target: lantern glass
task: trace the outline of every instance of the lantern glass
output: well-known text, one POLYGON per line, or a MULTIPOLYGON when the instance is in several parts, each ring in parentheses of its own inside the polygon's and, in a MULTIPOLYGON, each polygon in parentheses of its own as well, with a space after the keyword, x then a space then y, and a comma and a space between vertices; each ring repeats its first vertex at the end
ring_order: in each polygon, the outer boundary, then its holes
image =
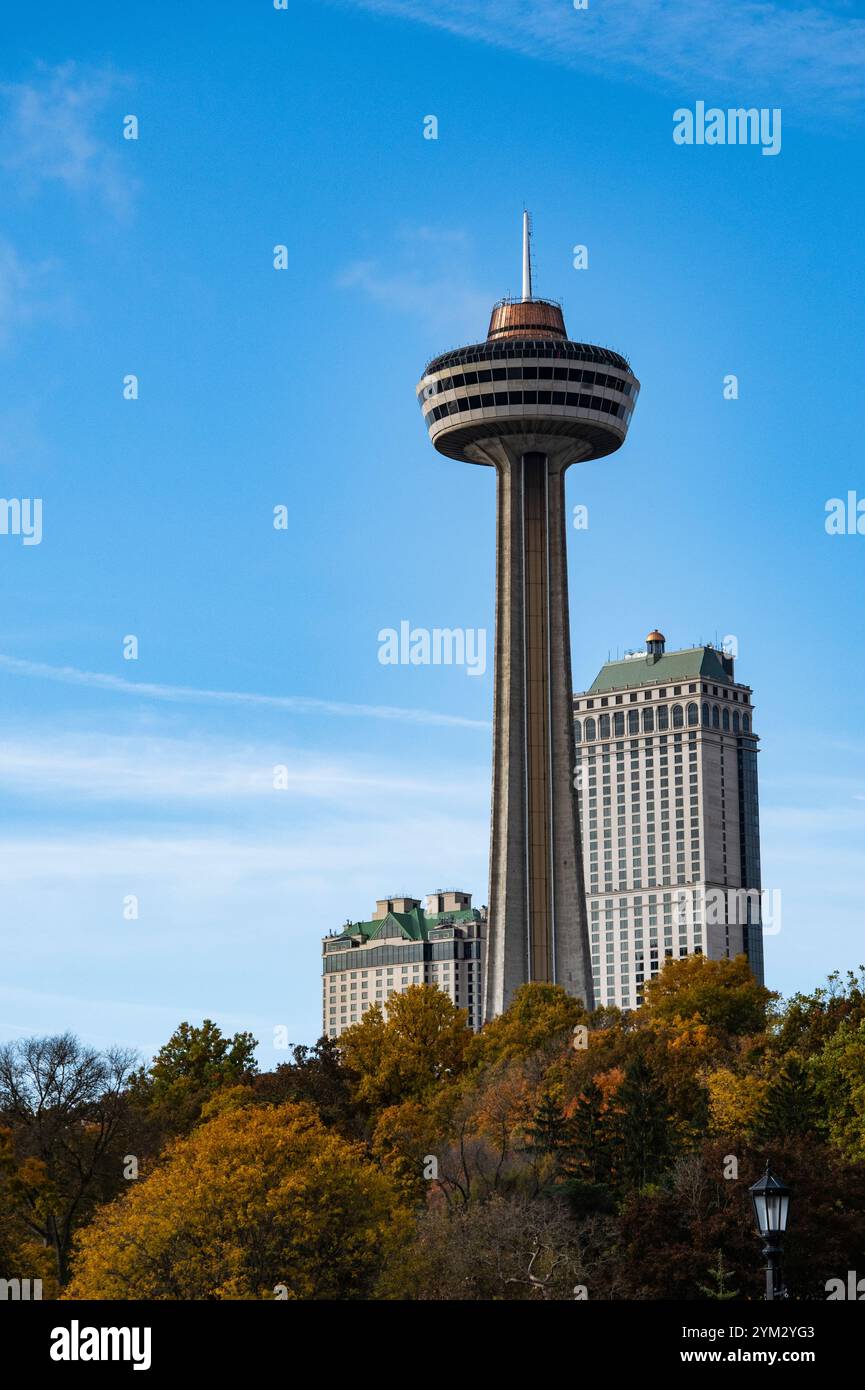
POLYGON ((789 1189, 767 1169, 765 1176, 750 1189, 757 1228, 763 1236, 783 1234, 786 1229, 789 1203, 789 1189))
POLYGON ((781 1229, 780 1224, 780 1220, 781 1198, 779 1193, 775 1191, 767 1192, 765 1197, 767 1228, 771 1233, 776 1233, 781 1229))
POLYGON ((789 1195, 783 1194, 780 1198, 779 1212, 778 1219, 778 1224, 777 1228, 779 1232, 783 1233, 786 1229, 788 1208, 789 1204, 789 1195))

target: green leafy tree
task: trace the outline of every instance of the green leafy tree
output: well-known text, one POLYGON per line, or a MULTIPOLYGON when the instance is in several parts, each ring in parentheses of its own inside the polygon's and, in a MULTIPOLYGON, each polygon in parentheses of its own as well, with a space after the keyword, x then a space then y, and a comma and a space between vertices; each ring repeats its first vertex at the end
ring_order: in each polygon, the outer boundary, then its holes
POLYGON ((765 1143, 822 1133, 825 1128, 820 1113, 819 1101, 809 1073, 799 1057, 792 1055, 786 1059, 778 1075, 771 1081, 764 1101, 757 1115, 753 1128, 755 1138, 765 1143))
POLYGON ((718 1249, 716 1264, 707 1271, 710 1278, 713 1282, 709 1285, 698 1284, 699 1289, 708 1299, 726 1301, 739 1297, 739 1290, 728 1289, 729 1270, 725 1267, 723 1251, 718 1249))
POLYGON ((615 1164, 619 1181, 637 1189, 659 1181, 669 1162, 673 1148, 670 1129, 670 1114, 664 1091, 651 1069, 642 1057, 636 1057, 626 1068, 623 1081, 616 1094, 616 1133, 615 1164))
POLYGON ((577 1099, 570 1124, 571 1144, 566 1165, 567 1176, 592 1184, 608 1184, 611 1173, 611 1146, 614 1139, 613 1119, 607 1107, 603 1092, 594 1080, 590 1080, 584 1087, 577 1099))
POLYGON ((227 1038, 213 1021, 206 1018, 200 1026, 182 1022, 148 1067, 139 1069, 130 1080, 130 1096, 137 1107, 145 1112, 158 1137, 185 1132, 197 1121, 205 1104, 221 1089, 249 1083, 257 1070, 254 1054, 257 1042, 250 1032, 243 1032, 227 1038))
POLYGON ((846 1024, 854 1029, 865 1019, 865 966, 860 965, 858 974, 848 970, 845 981, 837 971, 829 975, 826 986, 819 987, 810 994, 797 993, 790 998, 782 1009, 775 1011, 773 1020, 774 1044, 778 1055, 783 1056, 794 1050, 804 1057, 816 1055, 842 1025, 846 1024))
POLYGON ((825 1042, 811 1063, 817 1092, 830 1139, 845 1157, 865 1163, 865 1018, 845 1018, 825 1042))
POLYGON ((551 1093, 545 1091, 526 1129, 527 1147, 535 1153, 546 1156, 555 1154, 568 1149, 571 1143, 571 1128, 559 1102, 551 1093))

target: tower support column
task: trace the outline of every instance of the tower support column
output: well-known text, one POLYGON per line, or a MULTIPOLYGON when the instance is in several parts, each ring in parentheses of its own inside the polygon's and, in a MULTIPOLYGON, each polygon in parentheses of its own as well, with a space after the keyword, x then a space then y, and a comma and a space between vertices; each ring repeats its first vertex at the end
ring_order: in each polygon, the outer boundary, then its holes
POLYGON ((540 452, 502 450, 497 460, 497 611, 495 654, 494 729, 489 922, 486 959, 484 1015, 488 1020, 506 1008, 516 989, 528 979, 557 983, 592 1007, 593 999, 576 787, 566 561, 565 466, 540 452))

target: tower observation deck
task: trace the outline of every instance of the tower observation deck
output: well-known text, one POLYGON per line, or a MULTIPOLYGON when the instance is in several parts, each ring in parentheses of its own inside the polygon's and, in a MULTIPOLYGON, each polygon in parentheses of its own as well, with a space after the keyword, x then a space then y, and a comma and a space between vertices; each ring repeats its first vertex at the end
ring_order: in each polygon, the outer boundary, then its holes
POLYGON ((593 996, 576 789, 566 545, 565 471, 571 464, 607 456, 623 444, 640 387, 626 359, 611 350, 569 340, 559 304, 532 296, 529 215, 523 214, 523 297, 502 300, 493 307, 486 341, 443 354, 429 362, 416 391, 432 444, 449 458, 496 468, 497 480, 496 615, 489 918, 484 979, 484 1018, 490 1019, 505 1009, 518 986, 527 981, 557 982, 592 1008, 593 996))

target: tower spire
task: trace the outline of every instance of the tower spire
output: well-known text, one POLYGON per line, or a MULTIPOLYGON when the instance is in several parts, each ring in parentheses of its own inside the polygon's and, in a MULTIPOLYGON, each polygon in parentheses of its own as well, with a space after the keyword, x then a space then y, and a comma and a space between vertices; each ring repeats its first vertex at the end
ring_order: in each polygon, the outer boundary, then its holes
POLYGON ((532 299, 531 266, 530 241, 531 237, 531 229, 529 213, 524 208, 523 215, 522 268, 522 301, 525 302, 532 299))

